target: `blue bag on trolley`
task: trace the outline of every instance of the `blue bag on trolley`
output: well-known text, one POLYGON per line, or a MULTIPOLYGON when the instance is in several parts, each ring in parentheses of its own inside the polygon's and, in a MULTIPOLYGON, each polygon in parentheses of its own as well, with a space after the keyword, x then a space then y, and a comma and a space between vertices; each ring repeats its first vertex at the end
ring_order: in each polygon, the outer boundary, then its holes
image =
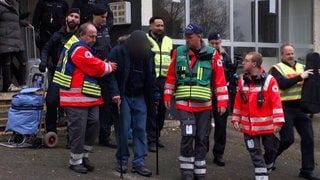
POLYGON ((11 131, 16 132, 23 135, 32 135, 36 134, 39 130, 39 124, 41 120, 43 108, 44 95, 37 93, 41 88, 27 88, 20 91, 20 93, 13 96, 12 103, 8 113, 8 120, 5 131, 11 131))

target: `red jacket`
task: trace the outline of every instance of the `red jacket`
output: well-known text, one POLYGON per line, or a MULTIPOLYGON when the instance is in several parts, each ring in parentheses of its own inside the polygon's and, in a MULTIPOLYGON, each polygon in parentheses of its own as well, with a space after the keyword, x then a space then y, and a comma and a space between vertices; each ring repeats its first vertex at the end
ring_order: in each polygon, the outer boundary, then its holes
POLYGON ((83 86, 84 80, 85 75, 92 77, 101 77, 112 72, 112 68, 111 65, 94 56, 88 49, 82 46, 80 46, 74 50, 71 56, 71 60, 75 67, 72 76, 71 86, 68 90, 60 88, 60 106, 64 106, 87 107, 99 105, 103 103, 103 101, 101 96, 97 98, 95 97, 90 97, 83 94, 81 90, 83 86))
MULTIPOLYGON (((218 52, 214 51, 212 63, 212 89, 215 93, 217 97, 218 102, 217 106, 226 108, 228 103, 228 93, 224 74, 224 70, 223 65, 218 52)), ((172 61, 169 67, 165 84, 164 91, 164 101, 171 101, 172 98, 175 92, 177 79, 176 78, 176 50, 174 50, 172 56, 172 61)), ((209 101, 198 101, 190 99, 186 101, 176 101, 176 108, 180 110, 191 112, 199 112, 212 109, 212 104, 211 100, 209 101)), ((196 56, 193 51, 189 50, 188 55, 190 58, 190 69, 192 69, 194 64, 197 60, 196 56)))
POLYGON ((270 134, 274 133, 274 126, 282 127, 284 120, 284 116, 281 102, 280 97, 280 93, 279 88, 277 82, 273 76, 266 74, 263 89, 261 88, 261 84, 258 86, 250 78, 248 84, 246 79, 246 86, 243 78, 239 79, 238 88, 235 100, 234 108, 232 116, 232 123, 238 122, 240 127, 240 131, 247 134, 252 135, 270 134), (263 97, 264 101, 260 107, 258 107, 258 94, 263 92, 263 97))

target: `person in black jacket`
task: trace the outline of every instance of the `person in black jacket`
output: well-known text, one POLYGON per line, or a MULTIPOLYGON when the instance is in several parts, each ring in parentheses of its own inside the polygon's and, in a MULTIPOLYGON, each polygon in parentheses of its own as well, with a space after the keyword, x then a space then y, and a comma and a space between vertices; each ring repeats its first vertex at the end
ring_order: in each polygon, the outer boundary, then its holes
POLYGON ((227 122, 227 118, 231 109, 232 109, 234 99, 236 91, 236 83, 232 88, 231 80, 233 77, 235 71, 233 70, 234 66, 230 57, 226 52, 224 48, 221 45, 222 42, 220 33, 214 32, 209 34, 208 39, 209 45, 217 49, 217 50, 220 54, 223 63, 224 69, 225 78, 228 85, 229 101, 228 107, 228 111, 225 113, 221 115, 218 111, 217 105, 217 101, 216 97, 212 99, 213 115, 215 127, 214 134, 214 143, 212 151, 214 157, 213 162, 219 166, 225 166, 225 162, 223 158, 226 142, 226 134, 227 122))
MULTIPOLYGON (((99 119, 100 125, 99 123, 100 128, 99 133, 99 145, 108 147, 112 148, 116 148, 116 143, 110 139, 111 131, 111 127, 113 123, 116 113, 112 112, 113 107, 113 103, 111 102, 111 98, 107 90, 107 81, 106 76, 99 78, 99 84, 101 88, 101 92, 104 102, 103 104, 99 106, 99 119)), ((106 26, 106 21, 108 14, 107 9, 102 6, 95 5, 93 9, 93 15, 92 22, 97 30, 97 35, 96 42, 92 48, 95 52, 95 54, 99 59, 106 60, 109 53, 111 49, 110 37, 108 28, 106 26)))
MULTIPOLYGON (((11 64, 13 56, 18 53, 25 50, 22 38, 21 37, 21 33, 20 23, 24 23, 19 20, 19 3, 15 0, 1 0, 0 3, 0 60, 3 82, 2 92, 13 91, 17 91, 22 90, 12 84, 11 64)), ((22 25, 26 27, 30 24, 26 23, 22 25)))
POLYGON ((68 40, 75 32, 77 30, 80 23, 80 11, 77 7, 69 11, 66 15, 65 20, 66 21, 65 26, 60 29, 59 31, 55 32, 48 42, 45 45, 41 53, 41 62, 39 65, 39 70, 44 73, 47 67, 48 69, 48 73, 49 79, 48 77, 49 86, 46 98, 46 104, 47 108, 46 117, 46 131, 49 132, 51 131, 57 133, 57 109, 59 106, 59 87, 52 82, 52 78, 57 64, 60 53, 64 45, 68 40), (52 57, 51 61, 48 61, 51 59, 48 57, 52 57))
POLYGON ((36 39, 37 45, 41 52, 46 43, 54 33, 55 32, 57 31, 63 26, 64 22, 65 15, 68 11, 69 10, 69 6, 65 0, 38 0, 33 15, 32 25, 34 26, 35 32, 37 36, 36 39))
POLYGON ((117 70, 108 77, 108 85, 113 102, 117 104, 119 109, 119 119, 115 122, 117 145, 117 151, 116 156, 118 164, 116 171, 125 173, 127 172, 127 168, 129 156, 128 141, 128 132, 131 126, 133 132, 133 145, 134 157, 132 163, 132 172, 136 172, 144 176, 151 176, 152 172, 146 167, 144 158, 147 154, 146 127, 147 109, 145 100, 148 98, 156 102, 160 99, 160 95, 156 85, 155 66, 153 59, 154 55, 151 50, 151 46, 145 32, 140 30, 136 30, 131 35, 124 43, 117 46, 112 49, 108 59, 118 64, 117 70))
POLYGON ((94 6, 97 5, 101 7, 102 8, 107 9, 108 16, 106 18, 106 26, 108 29, 110 31, 113 25, 113 13, 110 8, 109 5, 109 0, 74 0, 72 4, 72 8, 79 8, 81 11, 81 21, 80 19, 81 24, 88 22, 92 20, 92 14, 94 10, 94 6))

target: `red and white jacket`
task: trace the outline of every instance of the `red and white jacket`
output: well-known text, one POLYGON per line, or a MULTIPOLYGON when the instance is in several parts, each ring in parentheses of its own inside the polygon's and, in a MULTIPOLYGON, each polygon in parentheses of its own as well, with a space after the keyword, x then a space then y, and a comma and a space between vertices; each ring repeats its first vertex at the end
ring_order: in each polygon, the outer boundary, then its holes
POLYGON ((243 77, 239 80, 237 93, 235 99, 234 106, 231 123, 239 122, 240 131, 247 134, 252 136, 266 134, 270 134, 274 133, 274 126, 277 126, 281 128, 284 122, 284 115, 280 98, 280 93, 278 85, 276 79, 271 75, 267 74, 263 87, 261 85, 257 86, 254 82, 255 80, 250 79, 248 83, 245 84, 243 77), (263 92, 264 101, 260 107, 258 107, 258 94, 263 92))
POLYGON ((71 60, 75 67, 72 77, 70 89, 66 90, 61 88, 59 93, 60 97, 60 106, 87 107, 99 105, 104 104, 101 96, 97 98, 95 97, 91 97, 84 95, 81 91, 83 84, 85 75, 93 77, 101 77, 114 71, 111 65, 96 57, 84 46, 78 46, 73 52, 71 56, 71 60))
MULTIPOLYGON (((216 51, 214 51, 212 62, 212 89, 215 93, 217 98, 217 107, 227 107, 228 101, 228 92, 225 79, 224 70, 222 62, 220 58, 220 54, 216 51)), ((174 50, 172 54, 172 61, 169 67, 165 84, 164 91, 164 101, 169 102, 173 97, 175 92, 177 79, 176 78, 176 50, 174 50)), ((176 109, 191 112, 199 112, 213 109, 212 108, 212 101, 204 101, 190 100, 183 101, 176 101, 176 109)), ((190 58, 190 69, 192 69, 194 64, 197 60, 196 56, 193 51, 189 50, 187 55, 192 58, 190 58)))

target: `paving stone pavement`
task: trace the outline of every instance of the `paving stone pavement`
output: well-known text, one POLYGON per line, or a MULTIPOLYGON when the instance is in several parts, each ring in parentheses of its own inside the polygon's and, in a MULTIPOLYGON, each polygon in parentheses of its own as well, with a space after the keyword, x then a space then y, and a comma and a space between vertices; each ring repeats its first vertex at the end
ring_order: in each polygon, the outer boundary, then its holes
MULTIPOLYGON (((94 152, 90 155, 90 159, 96 168, 95 171, 87 174, 78 174, 68 169, 68 162, 69 150, 65 148, 66 142, 66 138, 65 133, 59 133, 59 144, 54 148, 42 148, 38 149, 28 148, 9 148, 0 146, 0 179, 30 179, 34 180, 43 179, 94 179, 98 180, 103 179, 113 180, 120 179, 119 173, 114 170, 116 164, 115 157, 115 150, 105 147, 95 145, 94 152)), ((219 167, 212 163, 213 156, 211 152, 212 148, 212 142, 207 156, 207 179, 224 180, 254 180, 253 166, 248 153, 244 145, 242 134, 234 130, 230 122, 228 122, 227 137, 227 144, 225 154, 226 167, 219 167)), ((180 130, 178 121, 172 120, 167 120, 161 135, 161 140, 167 147, 159 149, 159 175, 156 175, 156 157, 155 153, 149 153, 146 162, 147 166, 153 171, 153 175, 149 179, 136 174, 130 173, 131 167, 129 163, 129 172, 123 176, 123 179, 134 180, 146 179, 165 180, 180 180, 178 156, 179 157, 180 130)), ((296 135, 296 140, 293 146, 288 149, 284 154, 280 156, 277 162, 277 169, 270 175, 270 179, 279 180, 288 179, 292 180, 299 179, 298 175, 301 163, 300 158, 300 148, 299 144, 300 140, 298 135, 296 135)), ((320 116, 314 116, 315 147, 316 168, 315 173, 320 176, 320 116)), ((5 141, 7 137, 1 136, 0 141, 5 141)), ((213 130, 210 137, 213 139, 213 130)))

